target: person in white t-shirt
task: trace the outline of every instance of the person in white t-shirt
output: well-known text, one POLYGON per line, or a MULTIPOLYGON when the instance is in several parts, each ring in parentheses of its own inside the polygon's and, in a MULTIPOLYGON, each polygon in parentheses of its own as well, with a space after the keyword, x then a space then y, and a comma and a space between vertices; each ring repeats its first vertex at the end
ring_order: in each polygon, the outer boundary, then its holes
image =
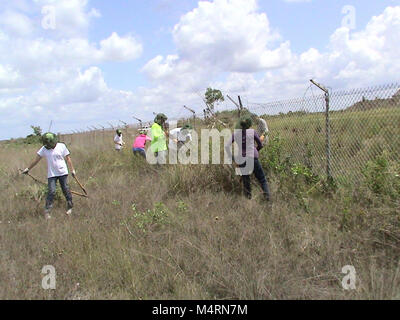
POLYGON ((43 158, 46 158, 47 162, 48 191, 45 208, 45 218, 50 219, 50 211, 53 205, 56 188, 56 183, 58 179, 62 190, 67 202, 67 208, 66 215, 71 215, 73 206, 72 197, 67 181, 68 175, 67 162, 74 177, 76 175, 72 162, 69 151, 64 143, 57 142, 57 136, 52 133, 45 133, 42 137, 43 146, 37 153, 37 158, 21 173, 26 174, 43 158))
POLYGON ((115 148, 115 150, 120 151, 124 144, 122 137, 122 131, 119 129, 117 129, 116 132, 116 134, 114 138, 115 148))
POLYGON ((172 129, 169 133, 169 149, 175 150, 179 150, 186 142, 192 141, 192 137, 190 131, 191 129, 192 131, 192 126, 188 124, 186 126, 185 124, 182 128, 178 128, 172 129))

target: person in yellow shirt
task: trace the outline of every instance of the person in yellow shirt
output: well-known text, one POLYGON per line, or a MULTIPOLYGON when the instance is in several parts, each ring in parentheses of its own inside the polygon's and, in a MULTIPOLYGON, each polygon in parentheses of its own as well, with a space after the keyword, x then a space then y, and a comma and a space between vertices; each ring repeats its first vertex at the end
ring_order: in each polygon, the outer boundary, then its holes
POLYGON ((154 123, 151 128, 151 151, 155 154, 156 164, 166 164, 167 154, 167 143, 166 134, 164 130, 165 125, 168 118, 164 113, 160 113, 155 116, 154 123))

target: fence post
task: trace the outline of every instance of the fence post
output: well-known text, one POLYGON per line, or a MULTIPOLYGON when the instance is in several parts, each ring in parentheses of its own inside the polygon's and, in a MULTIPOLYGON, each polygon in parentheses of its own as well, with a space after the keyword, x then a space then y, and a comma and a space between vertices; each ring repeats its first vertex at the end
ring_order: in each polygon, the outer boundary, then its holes
POLYGON ((327 160, 326 167, 326 171, 327 177, 329 181, 332 181, 331 168, 331 158, 330 137, 330 124, 329 113, 330 101, 330 97, 328 89, 311 79, 310 81, 316 86, 320 89, 325 92, 326 112, 325 110, 326 129, 325 127, 326 137, 326 156, 327 160))
POLYGON ((327 164, 326 171, 328 179, 332 180, 331 169, 331 155, 330 136, 330 120, 329 116, 330 100, 329 92, 325 92, 326 110, 326 150, 327 164))
POLYGON ((243 107, 240 95, 239 94, 238 99, 240 108, 239 109, 239 119, 241 117, 241 113, 243 109, 243 107))
POLYGON ((196 122, 196 118, 195 111, 188 107, 184 105, 183 107, 191 112, 192 112, 193 116, 193 127, 195 130, 196 122))

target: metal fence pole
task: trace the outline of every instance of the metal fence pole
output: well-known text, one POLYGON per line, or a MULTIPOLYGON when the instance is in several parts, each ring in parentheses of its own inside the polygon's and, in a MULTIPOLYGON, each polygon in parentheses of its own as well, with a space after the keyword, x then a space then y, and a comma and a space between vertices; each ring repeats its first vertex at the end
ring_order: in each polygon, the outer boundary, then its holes
POLYGON ((326 172, 328 179, 332 179, 331 170, 331 154, 330 135, 330 122, 329 113, 330 101, 330 97, 329 92, 325 92, 326 110, 326 155, 327 159, 326 168, 326 172))
POLYGON ((310 81, 316 86, 320 89, 325 92, 326 110, 325 114, 326 122, 326 129, 325 127, 326 135, 326 159, 327 157, 326 170, 327 178, 332 181, 331 168, 331 157, 330 136, 330 128, 329 109, 330 97, 329 92, 327 88, 311 79, 310 81))

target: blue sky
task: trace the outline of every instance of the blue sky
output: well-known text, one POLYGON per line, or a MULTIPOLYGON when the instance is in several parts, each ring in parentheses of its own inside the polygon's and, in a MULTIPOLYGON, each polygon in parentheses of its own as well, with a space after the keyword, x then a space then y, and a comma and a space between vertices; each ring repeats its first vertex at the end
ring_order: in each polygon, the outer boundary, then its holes
POLYGON ((162 111, 171 117, 182 116, 182 105, 189 105, 200 113, 203 107, 200 97, 208 86, 219 88, 225 94, 241 94, 251 101, 265 101, 302 96, 308 85, 308 78, 313 77, 335 89, 375 85, 398 80, 400 68, 400 0, 363 1, 303 0, 215 0, 211 1, 171 0, 138 1, 116 0, 24 0, 6 1, 0 0, 0 140, 24 136, 31 133, 30 124, 46 128, 52 119, 54 131, 63 132, 82 129, 92 125, 115 123, 120 119, 133 124, 132 113, 144 120, 151 120, 154 112, 162 111), (354 7, 355 29, 341 23, 345 15, 341 12, 346 5, 354 7), (55 15, 54 28, 43 28, 43 20, 47 14, 41 11, 46 7, 52 8, 55 15))

